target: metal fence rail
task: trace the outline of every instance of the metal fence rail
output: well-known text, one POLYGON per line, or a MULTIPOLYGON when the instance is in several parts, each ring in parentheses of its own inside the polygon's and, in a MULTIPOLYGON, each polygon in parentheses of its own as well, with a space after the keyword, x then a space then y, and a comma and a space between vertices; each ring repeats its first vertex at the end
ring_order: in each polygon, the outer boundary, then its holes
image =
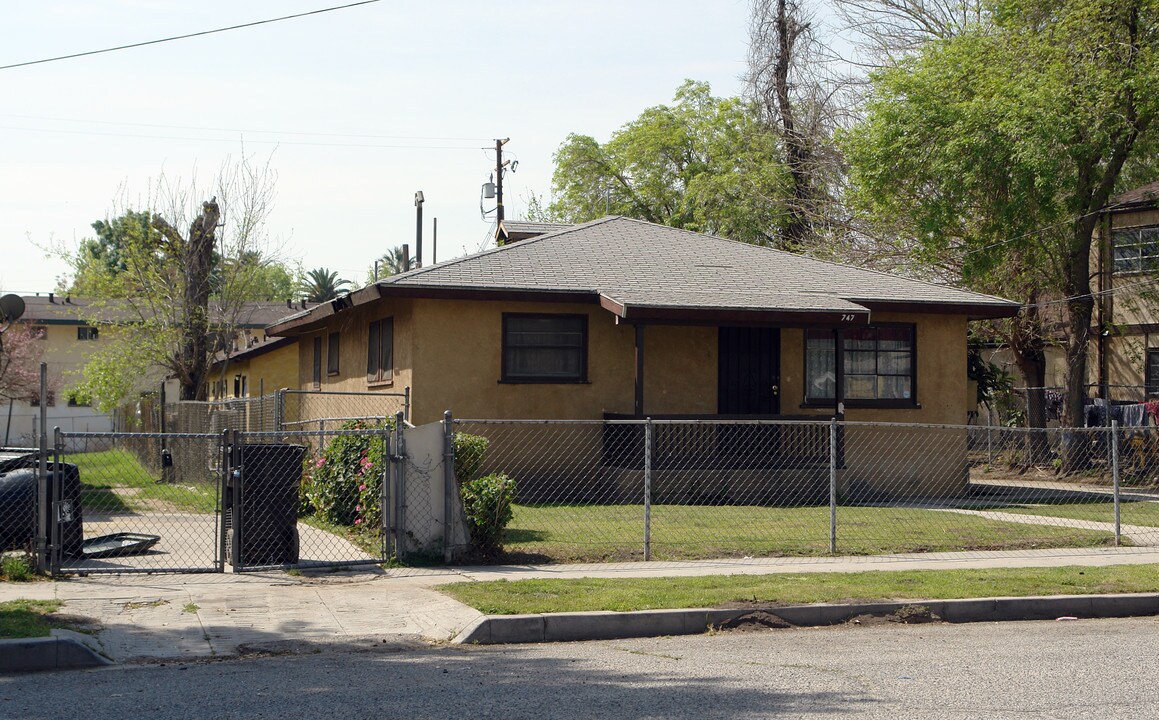
POLYGON ((487 447, 478 475, 503 472, 517 479, 519 496, 505 544, 510 560, 573 562, 647 559, 666 560, 838 554, 898 556, 943 551, 1073 550, 1101 546, 1159 544, 1159 428, 1104 428, 1053 430, 887 423, 716 420, 575 422, 460 420, 454 431, 487 438, 487 447))

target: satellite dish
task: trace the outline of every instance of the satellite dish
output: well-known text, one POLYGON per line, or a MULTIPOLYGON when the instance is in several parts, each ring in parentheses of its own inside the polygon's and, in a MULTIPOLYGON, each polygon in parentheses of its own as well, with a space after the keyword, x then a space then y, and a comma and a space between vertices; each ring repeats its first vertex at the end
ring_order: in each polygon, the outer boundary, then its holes
POLYGON ((13 294, 7 294, 0 297, 0 323, 10 323, 20 318, 23 314, 25 310, 25 304, 23 300, 20 296, 13 294))

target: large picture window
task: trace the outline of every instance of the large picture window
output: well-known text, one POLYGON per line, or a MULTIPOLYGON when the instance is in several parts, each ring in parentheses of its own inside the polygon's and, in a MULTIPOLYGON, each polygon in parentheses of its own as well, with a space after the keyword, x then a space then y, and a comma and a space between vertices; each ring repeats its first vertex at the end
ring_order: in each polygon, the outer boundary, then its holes
POLYGON ((393 380, 393 318, 386 318, 369 323, 368 340, 367 383, 385 383, 393 380))
MULTIPOLYGON (((883 325, 848 329, 844 330, 844 399, 855 404, 912 404, 915 400, 914 326, 910 325, 883 325)), ((808 329, 805 334, 806 403, 833 403, 836 386, 834 335, 830 329, 808 329)))
POLYGON ((1114 259, 1113 267, 1114 273, 1123 273, 1159 270, 1159 227, 1116 229, 1112 233, 1114 259))
POLYGON ((587 382, 587 315, 546 314, 503 314, 503 355, 502 380, 506 382, 587 382))

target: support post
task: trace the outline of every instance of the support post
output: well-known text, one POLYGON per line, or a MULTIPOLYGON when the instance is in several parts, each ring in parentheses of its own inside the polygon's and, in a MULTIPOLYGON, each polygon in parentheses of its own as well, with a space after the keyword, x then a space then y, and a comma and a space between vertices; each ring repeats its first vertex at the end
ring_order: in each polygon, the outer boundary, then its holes
POLYGON ((71 501, 63 498, 62 446, 63 442, 60 426, 56 426, 53 430, 52 463, 52 517, 50 539, 50 573, 55 576, 60 573, 63 548, 63 522, 72 522, 73 514, 77 509, 72 507, 71 501))
POLYGON ((1120 467, 1120 459, 1118 439, 1119 429, 1118 421, 1112 419, 1111 428, 1111 441, 1110 445, 1112 453, 1114 532, 1116 546, 1121 545, 1120 467))
POLYGON ((836 555, 837 539, 837 439, 838 433, 837 422, 835 418, 830 421, 829 438, 830 451, 829 464, 829 552, 836 555))
POLYGON ((382 473, 378 480, 378 517, 379 557, 384 561, 391 559, 391 466, 395 464, 391 454, 391 439, 392 429, 387 423, 382 423, 382 453, 386 459, 386 463, 382 464, 382 473))
POLYGON ((443 547, 444 563, 452 563, 452 546, 454 537, 453 528, 453 518, 454 494, 456 490, 456 483, 454 469, 453 420, 451 410, 446 410, 443 417, 444 445, 443 459, 444 477, 444 510, 443 547))
POLYGON ((644 412, 644 326, 640 324, 635 324, 635 360, 634 415, 638 418, 643 416, 644 412))
POLYGON ((404 404, 403 417, 406 422, 410 422, 411 416, 411 389, 409 385, 404 388, 404 404))
POLYGON ((396 470, 395 505, 396 516, 395 527, 395 557, 401 561, 407 553, 406 542, 406 511, 407 507, 406 482, 406 457, 405 426, 402 413, 396 413, 395 422, 395 453, 393 459, 396 470))
POLYGON ((644 425, 644 499, 644 561, 651 560, 651 512, 653 460, 653 423, 651 418, 646 418, 644 425))
POLYGON ((36 570, 44 574, 50 570, 49 555, 49 535, 50 517, 48 484, 47 433, 47 363, 43 362, 40 364, 39 403, 38 462, 37 485, 38 489, 37 500, 37 529, 35 553, 36 557, 36 570))

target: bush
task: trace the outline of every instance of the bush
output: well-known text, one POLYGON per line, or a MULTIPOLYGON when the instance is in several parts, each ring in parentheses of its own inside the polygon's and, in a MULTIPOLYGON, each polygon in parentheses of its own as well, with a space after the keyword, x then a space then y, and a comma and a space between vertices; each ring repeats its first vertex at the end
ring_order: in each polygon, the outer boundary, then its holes
POLYGON ((487 475, 460 485, 460 491, 472 543, 476 549, 487 555, 501 548, 504 529, 512 518, 512 506, 516 493, 516 481, 506 474, 498 473, 487 475))
MULTIPOLYGON (((373 434, 341 435, 333 439, 304 475, 304 495, 316 516, 325 521, 334 524, 377 528, 381 523, 380 490, 386 455, 385 436, 381 433, 373 434)), ((362 421, 349 421, 342 426, 343 430, 381 430, 390 427, 390 423, 370 425, 362 421)))
POLYGON ((35 565, 30 554, 26 553, 5 555, 0 560, 0 579, 17 582, 25 582, 35 578, 35 565))
POLYGON ((455 433, 453 437, 454 469, 456 478, 461 488, 467 485, 474 477, 481 467, 483 456, 489 446, 489 440, 485 437, 463 433, 455 433))

